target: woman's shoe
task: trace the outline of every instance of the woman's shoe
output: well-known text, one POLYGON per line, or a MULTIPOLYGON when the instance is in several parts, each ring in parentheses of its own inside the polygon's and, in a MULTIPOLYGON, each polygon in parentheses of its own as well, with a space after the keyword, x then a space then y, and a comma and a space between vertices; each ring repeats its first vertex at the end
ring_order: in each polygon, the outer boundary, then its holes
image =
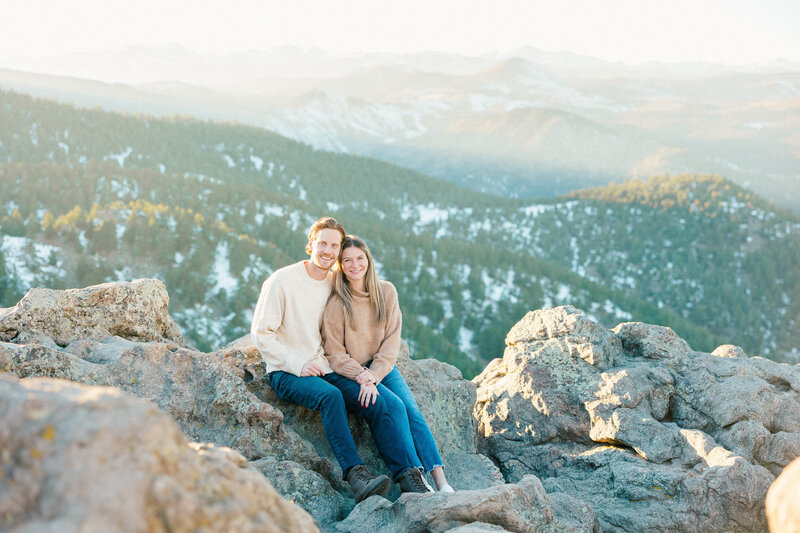
POLYGON ((406 492, 423 493, 433 492, 433 490, 424 478, 421 472, 416 468, 409 468, 402 472, 397 480, 400 486, 401 492, 406 493, 406 492))
POLYGON ((447 493, 452 493, 456 492, 454 490, 449 484, 445 483, 443 486, 438 489, 438 492, 447 493))

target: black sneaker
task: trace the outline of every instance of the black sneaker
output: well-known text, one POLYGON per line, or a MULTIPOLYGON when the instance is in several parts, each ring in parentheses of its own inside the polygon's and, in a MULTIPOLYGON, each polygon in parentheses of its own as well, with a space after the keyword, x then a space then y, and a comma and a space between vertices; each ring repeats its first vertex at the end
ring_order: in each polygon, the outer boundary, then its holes
POLYGON ((391 480, 385 475, 373 476, 364 464, 353 466, 348 472, 346 478, 354 495, 356 503, 358 503, 372 495, 377 494, 383 496, 388 492, 391 487, 391 480))
POLYGON ((408 468, 398 477, 398 482, 403 493, 409 492, 422 493, 434 492, 420 471, 416 468, 408 468))

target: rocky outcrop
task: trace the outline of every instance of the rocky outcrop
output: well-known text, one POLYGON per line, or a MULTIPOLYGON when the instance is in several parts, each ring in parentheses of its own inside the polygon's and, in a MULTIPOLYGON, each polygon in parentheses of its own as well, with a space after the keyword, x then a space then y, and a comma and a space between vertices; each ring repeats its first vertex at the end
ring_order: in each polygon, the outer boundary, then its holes
MULTIPOLYGON (((767 528, 763 500, 772 478, 800 453, 800 373, 797 368, 747 356, 739 348, 724 345, 711 354, 694 352, 668 328, 630 322, 608 331, 569 306, 529 313, 508 335, 505 356, 492 362, 474 382, 465 381, 457 369, 435 360, 411 361, 405 345, 398 363, 437 439, 454 494, 399 495, 396 489, 387 498, 371 497, 356 507, 325 438, 317 413, 280 401, 269 386, 260 356, 247 336, 210 355, 185 346, 166 311, 167 294, 160 282, 142 280, 69 291, 51 291, 45 301, 34 297, 0 313, 0 372, 8 374, 4 387, 45 387, 34 376, 49 376, 74 382, 46 381, 48 387, 63 387, 68 397, 123 397, 122 418, 131 394, 152 402, 141 423, 158 431, 133 424, 131 431, 149 441, 175 434, 191 454, 179 461, 219 472, 234 467, 302 508, 264 505, 281 520, 310 515, 322 530, 473 531, 758 531, 767 528), (155 419, 175 421, 168 430, 155 419), (151 317, 138 321, 135 309, 151 317), (181 432, 198 444, 186 445, 181 432), (113 329, 129 321, 138 325, 113 329)), ((230 471, 228 486, 202 473, 180 482, 182 469, 166 464, 173 481, 154 484, 158 497, 191 514, 189 500, 206 509, 210 526, 188 524, 187 529, 244 530, 251 526, 225 522, 224 510, 262 496, 230 471)), ((27 496, 29 489, 71 502, 70 495, 61 494, 66 482, 40 490, 28 483, 25 468, 0 478, 0 502, 21 502, 8 523, 20 528, 41 497, 27 496)), ((0 418, 0 440, 22 450, 16 435, 49 436, 47 425, 27 430, 14 420, 40 416, 35 404, 21 403, 14 418, 0 418)), ((365 423, 351 416, 350 425, 363 459, 373 471, 387 473, 365 423)), ((90 402, 86 420, 98 433, 98 443, 117 431, 111 415, 90 402)), ((78 446, 82 437, 57 426, 58 440, 44 442, 58 452, 78 446)), ((158 518, 180 532, 182 517, 163 511, 158 518)), ((132 461, 129 469, 149 471, 149 462, 132 461)), ((43 462, 33 468, 44 479, 59 476, 42 469, 43 462)), ((119 429, 123 438, 112 446, 139 441, 119 429)), ((99 476, 95 492, 115 479, 99 476)), ((87 506, 86 515, 105 512, 99 507, 87 506)))
POLYGON ((0 343, 0 357, 11 361, 13 370, 18 377, 42 376, 57 377, 85 384, 112 386, 153 402, 173 419, 190 439, 234 448, 252 461, 267 456, 299 462, 329 477, 334 477, 330 462, 319 457, 308 443, 283 425, 283 413, 251 394, 236 371, 217 358, 176 344, 132 342, 118 337, 110 337, 101 342, 90 340, 75 341, 64 348, 52 345, 0 343))
POLYGON ((722 347, 713 354, 695 352, 669 328, 637 323, 622 324, 610 332, 571 307, 532 311, 508 333, 504 358, 495 360, 474 380, 479 388, 474 412, 479 424, 480 448, 496 462, 511 483, 530 473, 540 477, 549 494, 565 493, 592 506, 603 531, 765 531, 764 496, 775 474, 800 453, 800 368, 757 358, 748 358, 732 347, 722 347))
POLYGON ((152 404, 112 388, 87 386, 46 378, 20 379, 0 376, 0 451, 3 475, 0 479, 0 528, 4 531, 117 531, 121 532, 176 531, 308 532, 316 530, 313 519, 301 509, 283 499, 256 470, 249 466, 245 458, 231 449, 187 442, 175 424, 152 404))
POLYGON ((46 339, 60 346, 65 346, 74 341, 84 339, 102 340, 111 336, 118 336, 137 341, 169 341, 183 343, 183 339, 176 324, 168 312, 169 299, 163 283, 154 279, 140 279, 130 282, 107 283, 82 289, 59 290, 32 288, 15 307, 0 310, 0 341, 37 342, 46 339))

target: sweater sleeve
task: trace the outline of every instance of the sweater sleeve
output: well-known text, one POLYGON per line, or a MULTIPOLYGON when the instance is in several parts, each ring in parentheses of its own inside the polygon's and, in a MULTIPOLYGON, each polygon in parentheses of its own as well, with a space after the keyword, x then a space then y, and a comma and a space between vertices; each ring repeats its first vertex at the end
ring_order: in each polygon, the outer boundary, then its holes
POLYGON ((277 339, 276 332, 283 322, 285 307, 285 296, 280 283, 272 276, 264 282, 254 313, 251 329, 251 339, 263 358, 277 369, 299 376, 306 361, 282 343, 277 339))
POLYGON ((359 375, 363 368, 359 363, 350 357, 345 348, 345 326, 346 316, 343 304, 338 297, 334 296, 329 299, 323 314, 322 329, 323 344, 326 358, 334 372, 353 380, 359 375))
POLYGON ((384 338, 377 352, 374 354, 370 370, 375 377, 378 384, 394 367, 397 360, 401 342, 402 315, 399 306, 397 293, 395 288, 390 282, 384 282, 382 287, 383 295, 385 299, 387 313, 384 332, 384 338))

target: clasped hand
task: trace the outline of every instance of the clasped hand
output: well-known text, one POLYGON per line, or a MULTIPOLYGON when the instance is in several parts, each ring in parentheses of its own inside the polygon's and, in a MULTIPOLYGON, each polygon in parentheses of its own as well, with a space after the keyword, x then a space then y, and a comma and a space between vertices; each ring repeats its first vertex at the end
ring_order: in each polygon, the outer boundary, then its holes
POLYGON ((356 378, 356 382, 360 385, 376 384, 376 380, 374 375, 367 368, 363 368, 359 374, 356 378))

